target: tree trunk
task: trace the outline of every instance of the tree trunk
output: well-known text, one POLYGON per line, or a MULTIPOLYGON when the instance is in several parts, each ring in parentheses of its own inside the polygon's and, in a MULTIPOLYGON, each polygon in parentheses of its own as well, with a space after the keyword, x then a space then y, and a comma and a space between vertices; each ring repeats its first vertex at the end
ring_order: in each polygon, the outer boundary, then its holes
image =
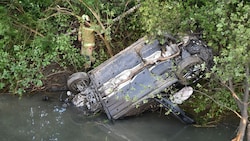
POLYGON ((243 110, 241 116, 242 114, 242 117, 240 121, 239 128, 238 132, 237 133, 238 140, 235 141, 243 141, 245 135, 246 129, 248 122, 248 116, 247 109, 248 105, 247 103, 243 103, 243 110))
POLYGON ((250 124, 248 122, 247 129, 247 141, 250 141, 250 124))
MULTIPOLYGON (((248 119, 248 107, 249 91, 249 66, 247 63, 246 68, 246 78, 244 95, 243 100, 241 114, 242 118, 241 118, 239 126, 239 130, 238 130, 236 138, 235 138, 231 141, 243 141, 246 131, 247 125, 249 128, 248 119)), ((249 138, 248 139, 249 141, 249 138)))

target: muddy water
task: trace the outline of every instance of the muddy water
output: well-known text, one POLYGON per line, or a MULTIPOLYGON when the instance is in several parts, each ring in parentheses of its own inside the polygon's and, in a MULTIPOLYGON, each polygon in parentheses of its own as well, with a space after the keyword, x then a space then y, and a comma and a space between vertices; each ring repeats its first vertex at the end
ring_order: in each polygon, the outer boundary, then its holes
POLYGON ((60 102, 55 98, 50 99, 50 101, 42 101, 41 93, 40 95, 18 98, 13 96, 5 95, 0 95, 0 140, 3 141, 212 141, 228 141, 235 135, 236 126, 228 123, 224 123, 214 128, 196 128, 192 126, 186 126, 170 116, 161 116, 157 113, 146 113, 141 116, 120 120, 113 122, 108 121, 105 115, 101 114, 94 117, 89 117, 83 116, 79 110, 73 107, 64 108, 60 102))

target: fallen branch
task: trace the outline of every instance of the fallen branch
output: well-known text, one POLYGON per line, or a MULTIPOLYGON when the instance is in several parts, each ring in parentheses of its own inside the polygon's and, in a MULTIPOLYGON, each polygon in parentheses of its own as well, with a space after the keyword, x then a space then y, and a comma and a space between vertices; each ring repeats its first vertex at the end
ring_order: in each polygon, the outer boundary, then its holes
POLYGON ((38 35, 42 37, 46 37, 44 35, 33 29, 25 25, 15 21, 14 23, 16 23, 13 25, 18 26, 19 26, 28 30, 34 33, 36 34, 34 35, 38 35))
POLYGON ((52 73, 47 75, 46 78, 48 78, 52 76, 57 75, 62 73, 66 73, 70 74, 71 72, 66 70, 64 71, 60 71, 52 73))
POLYGON ((128 10, 117 17, 112 20, 114 22, 116 22, 120 20, 126 16, 127 15, 132 13, 141 6, 140 5, 139 3, 138 5, 136 5, 128 10))

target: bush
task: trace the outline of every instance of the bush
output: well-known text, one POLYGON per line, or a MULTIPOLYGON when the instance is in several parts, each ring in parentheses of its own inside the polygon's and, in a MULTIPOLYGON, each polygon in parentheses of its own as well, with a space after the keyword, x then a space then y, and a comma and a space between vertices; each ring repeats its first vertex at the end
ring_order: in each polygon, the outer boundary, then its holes
POLYGON ((53 1, 48 0, 43 2, 22 0, 24 1, 12 1, 0 6, 1 15, 0 26, 0 52, 1 56, 0 65, 0 72, 3 72, 0 81, 0 90, 21 95, 30 87, 41 87, 43 84, 43 69, 52 63, 58 63, 61 67, 69 66, 73 66, 76 71, 82 68, 84 61, 80 55, 78 49, 71 43, 77 38, 66 34, 68 29, 70 28, 69 21, 73 20, 72 16, 58 13, 58 15, 54 16, 50 19, 43 19, 48 16, 52 16, 50 12, 45 12, 49 6, 54 5, 53 1))
MULTIPOLYGON (((124 48, 130 43, 137 39, 139 32, 135 34, 131 34, 139 24, 134 25, 136 15, 131 14, 124 19, 121 19, 120 22, 112 22, 112 19, 118 16, 131 7, 136 4, 134 1, 127 3, 128 2, 123 0, 108 2, 110 3, 104 5, 105 0, 101 1, 97 0, 74 1, 62 0, 57 1, 49 0, 40 1, 32 0, 23 0, 15 1, 16 0, 3 2, 0 6, 0 16, 2 17, 0 20, 0 54, 1 58, 0 63, 0 71, 2 74, 0 77, 0 90, 3 92, 9 92, 21 95, 29 88, 36 87, 41 87, 45 78, 43 71, 49 64, 56 63, 63 67, 72 67, 74 72, 83 70, 85 61, 80 54, 80 45, 77 39, 77 30, 79 26, 79 18, 84 14, 89 15, 93 23, 97 25, 98 32, 103 35, 108 43, 111 43, 112 49, 118 52, 124 48), (104 29, 100 29, 103 25, 104 29)), ((97 43, 98 47, 95 54, 97 58, 96 63, 93 65, 96 66, 104 61, 108 58, 107 51, 103 42, 100 38, 97 38, 97 43)))
POLYGON ((246 66, 250 63, 250 45, 249 41, 250 35, 250 2, 243 0, 240 1, 236 0, 214 0, 210 1, 202 0, 199 1, 195 0, 186 0, 182 1, 170 0, 166 1, 156 0, 146 0, 142 2, 141 13, 141 20, 144 30, 154 36, 161 35, 166 31, 174 35, 186 33, 197 36, 207 42, 207 44, 214 49, 214 54, 217 55, 214 60, 215 64, 213 71, 213 76, 211 79, 211 83, 216 83, 202 88, 202 90, 208 89, 210 91, 202 91, 210 94, 210 98, 214 99, 219 103, 223 103, 224 106, 219 105, 215 106, 211 106, 211 99, 207 99, 207 96, 200 96, 204 100, 199 100, 194 103, 198 106, 197 112, 203 112, 206 106, 210 108, 207 114, 209 118, 213 118, 218 115, 231 108, 231 110, 236 110, 236 105, 233 98, 228 91, 226 93, 227 88, 223 88, 215 89, 214 85, 224 87, 223 83, 227 85, 229 81, 232 81, 236 92, 240 98, 242 95, 242 89, 244 89, 245 75, 246 66))

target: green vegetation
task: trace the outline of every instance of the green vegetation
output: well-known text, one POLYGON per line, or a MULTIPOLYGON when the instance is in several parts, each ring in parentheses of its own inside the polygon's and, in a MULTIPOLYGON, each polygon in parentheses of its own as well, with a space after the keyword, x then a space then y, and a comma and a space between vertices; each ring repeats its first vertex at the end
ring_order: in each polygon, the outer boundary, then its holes
POLYGON ((46 78, 43 73, 47 66, 55 63, 59 65, 63 68, 70 67, 75 72, 84 69, 83 65, 85 61, 80 54, 80 46, 77 40, 77 32, 79 25, 79 19, 84 14, 89 15, 92 23, 96 25, 96 34, 97 46, 95 55, 98 58, 93 66, 96 66, 104 61, 111 55, 123 49, 135 40, 139 38, 141 32, 133 33, 133 32, 138 24, 133 24, 135 21, 135 15, 130 15, 118 22, 113 22, 112 19, 118 16, 126 10, 135 5, 135 3, 122 0, 115 1, 104 5, 107 1, 91 0, 81 0, 77 1, 59 0, 55 1, 51 0, 38 1, 34 0, 14 0, 0 2, 0 16, 2 17, 0 20, 0 54, 1 58, 0 63, 0 71, 2 74, 0 77, 0 90, 3 92, 9 92, 21 95, 28 90, 38 88, 42 86, 43 82, 46 78))
POLYGON ((212 47, 216 56, 214 60, 215 65, 212 69, 211 73, 207 74, 207 80, 196 86, 196 93, 193 98, 188 104, 192 106, 195 112, 199 114, 205 113, 206 121, 217 119, 226 112, 231 111, 247 118, 249 89, 250 41, 250 3, 245 0, 214 0, 210 1, 204 0, 169 0, 165 1, 159 0, 147 0, 143 1, 129 0, 78 0, 74 1, 64 0, 59 0, 55 1, 51 0, 40 1, 32 0, 15 0, 0 2, 0 46, 0 72, 2 72, 0 80, 0 91, 23 94, 28 88, 41 87, 45 78, 43 72, 46 67, 54 63, 59 64, 62 68, 71 67, 75 71, 84 70, 83 65, 85 61, 79 53, 79 44, 76 31, 79 26, 79 18, 84 14, 89 15, 92 23, 96 25, 96 34, 97 46, 95 53, 97 59, 94 66, 98 65, 108 58, 126 47, 142 36, 146 34, 152 37, 160 37, 167 32, 175 36, 181 36, 187 34, 197 36, 205 41, 208 45, 212 47), (133 7, 140 5, 139 10, 123 16, 122 18, 115 19, 133 7))
MULTIPOLYGON (((223 113, 229 110, 235 112, 239 117, 241 114, 241 121, 240 125, 246 124, 248 116, 247 112, 249 100, 248 102, 250 86, 249 86, 250 44, 249 40, 250 36, 250 5, 249 1, 241 0, 214 0, 210 1, 202 0, 198 1, 194 0, 177 1, 173 0, 164 1, 156 0, 148 0, 143 2, 141 10, 142 15, 141 20, 145 30, 152 35, 157 36, 162 35, 165 31, 176 34, 181 35, 185 33, 198 36, 204 40, 210 46, 214 49, 214 53, 217 55, 214 59, 215 66, 213 68, 211 73, 207 75, 210 79, 208 83, 203 84, 203 87, 197 87, 195 98, 192 104, 195 108, 194 110, 199 113, 205 113, 205 117, 208 119, 218 119, 221 115, 223 113)), ((245 132, 245 127, 240 126, 237 136, 242 140, 245 132)))

